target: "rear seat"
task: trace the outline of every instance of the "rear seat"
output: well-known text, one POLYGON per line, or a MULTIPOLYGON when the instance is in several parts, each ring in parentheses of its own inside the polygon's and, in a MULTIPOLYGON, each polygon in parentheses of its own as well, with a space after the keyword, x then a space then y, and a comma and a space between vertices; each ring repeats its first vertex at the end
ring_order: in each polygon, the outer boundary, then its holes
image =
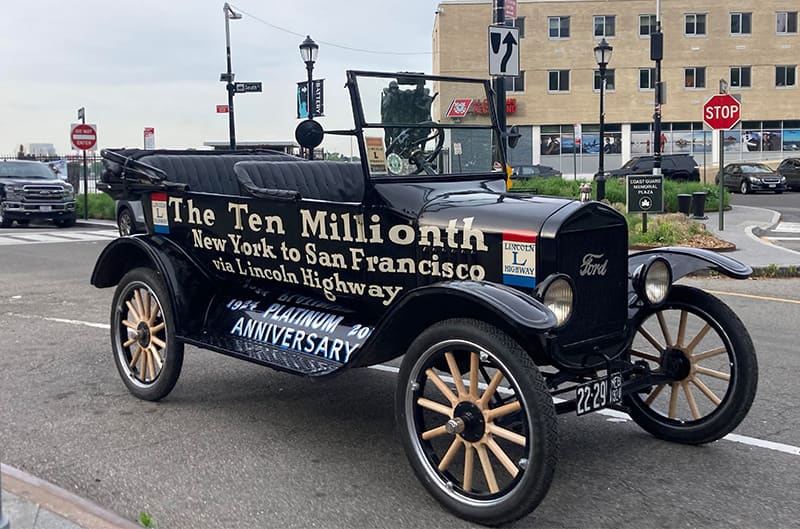
POLYGON ((302 198, 341 202, 363 202, 365 186, 362 166, 358 163, 323 161, 242 161, 235 164, 234 170, 244 191, 253 186, 267 192, 275 190, 297 192, 302 198))
POLYGON ((166 173, 170 182, 188 184, 190 191, 230 195, 240 195, 240 187, 233 167, 237 162, 253 160, 265 161, 292 160, 301 160, 293 156, 278 154, 245 155, 227 154, 212 155, 172 154, 153 154, 140 157, 139 161, 160 169, 166 173))

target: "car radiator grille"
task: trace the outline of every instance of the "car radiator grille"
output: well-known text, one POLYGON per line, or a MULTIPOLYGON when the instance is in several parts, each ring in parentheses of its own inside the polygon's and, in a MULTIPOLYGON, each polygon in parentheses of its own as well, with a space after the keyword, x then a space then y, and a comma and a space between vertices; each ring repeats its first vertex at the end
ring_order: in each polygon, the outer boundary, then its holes
POLYGON ((588 339, 621 332, 627 318, 627 236, 625 225, 592 230, 578 230, 559 234, 556 246, 557 257, 556 264, 557 271, 568 275, 572 278, 575 288, 575 306, 573 314, 566 326, 558 332, 562 345, 568 345, 588 339))
POLYGON ((62 187, 50 185, 27 185, 23 187, 23 194, 26 201, 50 201, 63 199, 62 198, 64 191, 62 187))

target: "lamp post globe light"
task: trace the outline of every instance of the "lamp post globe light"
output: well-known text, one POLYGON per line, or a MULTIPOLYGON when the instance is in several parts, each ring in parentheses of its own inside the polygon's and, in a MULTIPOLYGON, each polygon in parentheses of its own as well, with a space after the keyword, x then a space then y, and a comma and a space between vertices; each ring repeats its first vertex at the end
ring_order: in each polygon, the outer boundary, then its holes
POLYGON ((234 112, 234 94, 235 90, 234 79, 234 74, 232 73, 230 41, 229 20, 237 20, 242 18, 242 14, 235 12, 227 2, 223 5, 223 11, 225 18, 226 51, 227 65, 227 73, 221 76, 221 80, 227 82, 226 87, 228 95, 229 136, 230 149, 235 151, 236 147, 234 112))
POLYGON ((604 94, 607 70, 607 66, 611 59, 613 47, 603 38, 599 44, 594 48, 595 58, 599 68, 600 84, 599 136, 599 148, 598 171, 595 176, 597 183, 597 200, 600 201, 605 198, 605 182, 606 178, 604 168, 605 132, 604 99, 604 94))
MULTIPOLYGON (((314 99, 313 72, 314 64, 317 60, 318 50, 319 46, 307 35, 306 39, 299 46, 301 57, 306 65, 307 71, 307 111, 308 119, 313 119, 314 113, 314 99)), ((314 148, 309 148, 308 160, 314 160, 314 148)))

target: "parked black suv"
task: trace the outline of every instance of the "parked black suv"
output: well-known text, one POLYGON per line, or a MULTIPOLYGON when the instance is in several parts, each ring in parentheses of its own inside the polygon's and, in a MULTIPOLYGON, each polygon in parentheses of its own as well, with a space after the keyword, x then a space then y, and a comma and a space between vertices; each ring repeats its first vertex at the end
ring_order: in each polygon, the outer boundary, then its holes
MULTIPOLYGON (((662 155, 662 161, 661 170, 665 178, 676 180, 700 181, 700 175, 698 165, 692 156, 684 154, 669 154, 667 155, 662 155)), ((620 168, 607 172, 612 176, 625 176, 635 174, 652 174, 654 163, 654 156, 650 155, 633 157, 620 168)))
POLYGON ((73 226, 76 221, 76 212, 73 186, 57 178, 54 172, 45 163, 34 161, 10 160, 0 162, 0 227, 10 227, 14 221, 21 225, 26 225, 33 219, 51 220, 59 227, 73 226))

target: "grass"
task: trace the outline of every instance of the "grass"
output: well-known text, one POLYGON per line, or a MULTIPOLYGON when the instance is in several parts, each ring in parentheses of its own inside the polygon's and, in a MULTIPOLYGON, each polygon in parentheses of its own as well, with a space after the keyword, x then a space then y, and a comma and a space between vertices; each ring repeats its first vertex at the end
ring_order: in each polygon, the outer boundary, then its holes
MULTIPOLYGON (((115 204, 113 199, 105 193, 91 193, 87 195, 88 201, 88 206, 89 218, 98 219, 115 219, 115 204)), ((78 218, 84 218, 84 195, 79 193, 76 197, 76 209, 78 218)))
POLYGON ((147 511, 143 511, 139 513, 139 522, 143 527, 150 528, 154 527, 154 523, 151 515, 147 511))

